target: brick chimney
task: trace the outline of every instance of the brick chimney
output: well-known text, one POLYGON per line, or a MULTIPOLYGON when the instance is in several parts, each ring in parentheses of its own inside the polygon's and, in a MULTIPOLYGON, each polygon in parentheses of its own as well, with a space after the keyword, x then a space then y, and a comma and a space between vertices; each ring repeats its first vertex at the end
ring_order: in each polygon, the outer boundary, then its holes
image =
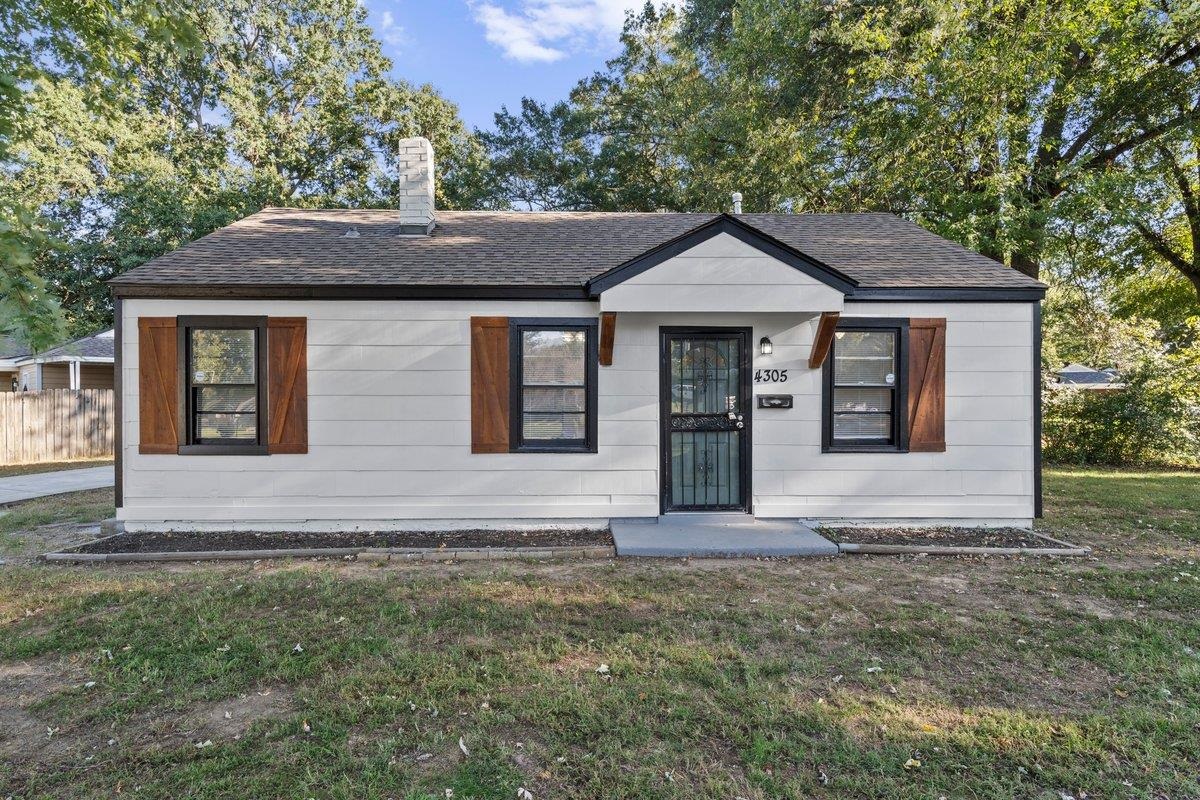
POLYGON ((398 154, 400 235, 426 235, 434 228, 434 154, 430 141, 423 137, 411 137, 400 140, 398 154))

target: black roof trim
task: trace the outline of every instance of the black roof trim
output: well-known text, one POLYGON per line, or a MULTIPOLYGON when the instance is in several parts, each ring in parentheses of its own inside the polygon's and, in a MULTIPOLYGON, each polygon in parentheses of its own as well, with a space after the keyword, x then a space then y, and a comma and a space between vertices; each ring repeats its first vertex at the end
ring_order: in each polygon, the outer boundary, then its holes
POLYGON ((847 295, 846 300, 858 302, 917 301, 997 302, 1036 302, 1042 300, 1046 291, 1044 287, 1012 288, 984 287, 970 288, 903 287, 871 287, 857 289, 847 295))
POLYGON ((726 233, 778 260, 846 294, 850 294, 859 283, 847 275, 785 244, 750 225, 728 214, 721 215, 614 268, 588 282, 587 291, 593 297, 680 254, 721 233, 726 233))
MULTIPOLYGON (((584 287, 467 285, 436 286, 302 285, 230 285, 226 286, 171 284, 114 284, 113 292, 116 298, 222 299, 403 300, 596 300, 584 287)), ((860 288, 845 296, 848 302, 1036 302, 1042 300, 1045 290, 1038 288, 964 288, 897 287, 893 288, 860 288)))

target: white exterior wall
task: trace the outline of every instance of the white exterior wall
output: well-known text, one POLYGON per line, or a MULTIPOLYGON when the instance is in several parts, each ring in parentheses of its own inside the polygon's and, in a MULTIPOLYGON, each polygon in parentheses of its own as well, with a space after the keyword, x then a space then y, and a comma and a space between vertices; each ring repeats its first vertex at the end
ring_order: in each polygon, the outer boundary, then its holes
POLYGON ((736 309, 746 309, 758 312, 841 311, 844 297, 841 291, 774 258, 728 234, 721 233, 602 293, 600 300, 601 310, 617 312, 682 312, 721 313, 736 309))
POLYGON ((130 527, 188 527, 188 523, 231 527, 347 524, 378 528, 381 521, 492 519, 598 519, 657 515, 659 508, 659 325, 753 326, 754 368, 788 369, 787 383, 755 385, 755 393, 793 393, 794 409, 753 411, 753 509, 759 517, 925 520, 1028 521, 1033 517, 1032 306, 1027 303, 846 303, 843 316, 947 317, 947 450, 943 453, 821 453, 821 372, 806 367, 818 316, 814 313, 618 313, 613 366, 599 368, 598 454, 470 453, 469 317, 597 316, 597 303, 506 301, 325 301, 129 300, 123 302, 123 414, 124 506, 117 513, 130 527), (138 316, 234 314, 308 317, 309 454, 240 457, 138 454, 138 316), (756 342, 765 334, 775 343, 772 356, 759 356, 756 342))

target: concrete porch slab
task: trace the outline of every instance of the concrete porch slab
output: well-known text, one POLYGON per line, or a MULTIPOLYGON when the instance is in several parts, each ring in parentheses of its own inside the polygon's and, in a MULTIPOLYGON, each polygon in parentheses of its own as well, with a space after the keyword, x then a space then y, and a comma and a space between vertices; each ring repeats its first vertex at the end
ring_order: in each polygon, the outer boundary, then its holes
POLYGON ((810 528, 794 520, 760 520, 745 514, 671 514, 654 519, 640 520, 612 520, 610 527, 618 556, 645 557, 767 557, 838 555, 837 545, 820 536, 810 528))

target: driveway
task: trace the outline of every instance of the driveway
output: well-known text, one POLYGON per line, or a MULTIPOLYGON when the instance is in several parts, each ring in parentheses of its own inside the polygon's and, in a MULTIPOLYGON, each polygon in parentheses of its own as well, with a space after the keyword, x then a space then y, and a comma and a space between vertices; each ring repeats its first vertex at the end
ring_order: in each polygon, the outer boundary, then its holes
POLYGON ((46 496, 64 493, 110 487, 114 485, 115 472, 112 464, 105 466, 49 472, 0 478, 0 505, 46 496))

